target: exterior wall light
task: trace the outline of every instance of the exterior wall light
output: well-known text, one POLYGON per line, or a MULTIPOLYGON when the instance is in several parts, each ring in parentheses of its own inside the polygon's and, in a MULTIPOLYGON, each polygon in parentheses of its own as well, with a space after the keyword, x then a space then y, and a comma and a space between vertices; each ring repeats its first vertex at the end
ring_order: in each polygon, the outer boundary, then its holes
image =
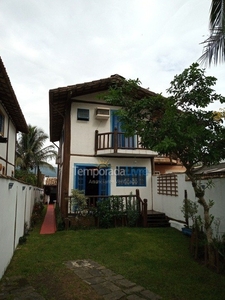
POLYGON ((14 184, 15 183, 10 182, 8 185, 8 189, 12 189, 12 188, 14 184))

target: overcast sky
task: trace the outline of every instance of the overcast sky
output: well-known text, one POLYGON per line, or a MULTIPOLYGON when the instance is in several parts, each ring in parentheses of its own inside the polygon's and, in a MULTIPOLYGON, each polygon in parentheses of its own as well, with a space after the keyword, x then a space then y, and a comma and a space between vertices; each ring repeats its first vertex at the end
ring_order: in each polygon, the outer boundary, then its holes
MULTIPOLYGON (((180 73, 194 62, 201 56, 203 47, 200 43, 208 37, 209 33, 208 28, 209 12, 211 0, 19 0, 1 0, 0 7, 0 53, 23 113, 28 124, 40 127, 49 135, 49 116, 48 93, 50 89, 76 84, 108 77, 113 74, 119 74, 128 79, 140 79, 143 87, 165 95, 166 91, 175 75, 180 73)), ((220 65, 216 67, 207 68, 207 75, 213 75, 218 79, 216 88, 217 92, 225 96, 225 65, 220 65)))

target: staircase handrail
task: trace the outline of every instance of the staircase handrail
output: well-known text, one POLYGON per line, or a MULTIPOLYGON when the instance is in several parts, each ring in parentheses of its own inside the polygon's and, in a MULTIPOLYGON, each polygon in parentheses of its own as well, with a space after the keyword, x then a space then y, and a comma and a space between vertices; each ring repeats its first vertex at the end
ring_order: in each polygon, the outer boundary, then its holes
POLYGON ((143 201, 140 196, 140 192, 139 189, 136 189, 136 197, 139 202, 140 209, 139 210, 141 211, 142 219, 142 223, 143 227, 147 227, 147 199, 143 199, 143 201))

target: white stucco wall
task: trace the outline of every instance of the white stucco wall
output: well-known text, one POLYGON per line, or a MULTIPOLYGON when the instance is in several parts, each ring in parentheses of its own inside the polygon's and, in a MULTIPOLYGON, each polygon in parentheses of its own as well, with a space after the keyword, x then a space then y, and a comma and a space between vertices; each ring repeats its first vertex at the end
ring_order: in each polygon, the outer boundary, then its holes
MULTIPOLYGON (((101 105, 86 103, 78 103, 74 102, 76 103, 72 103, 71 112, 71 153, 91 155, 95 154, 94 153, 95 139, 95 130, 97 130, 101 133, 109 132, 111 131, 110 124, 110 118, 103 120, 99 120, 95 118, 95 113, 96 107, 102 106, 101 105), (89 117, 90 115, 89 121, 83 121, 77 120, 77 108, 85 109, 89 109, 89 117)), ((106 103, 104 106, 102 107, 107 107, 106 103)))
POLYGON ((72 102, 71 109, 71 147, 69 183, 69 189, 68 193, 70 194, 72 189, 75 187, 74 178, 75 173, 74 166, 75 164, 92 165, 98 165, 105 161, 109 164, 111 169, 110 174, 111 174, 110 181, 110 195, 129 195, 131 191, 134 195, 137 188, 138 190, 139 188, 142 199, 146 198, 148 201, 148 209, 152 209, 151 179, 151 157, 139 157, 144 154, 149 155, 148 150, 144 151, 134 150, 120 150, 121 157, 116 157, 113 152, 110 157, 104 156, 106 151, 108 155, 111 150, 102 150, 101 156, 95 156, 95 129, 102 133, 112 132, 111 124, 112 120, 110 118, 102 120, 96 119, 96 107, 110 108, 110 112, 109 116, 111 116, 111 111, 119 108, 109 106, 98 98, 98 94, 91 94, 77 97, 76 102, 72 102), (115 171, 117 166, 146 167, 147 170, 146 187, 131 186, 127 187, 122 187, 116 186, 116 175, 115 171), (89 109, 89 121, 77 120, 77 108, 82 109, 89 109))
MULTIPOLYGON (((153 208, 154 210, 166 213, 167 216, 176 220, 185 221, 185 220, 181 211, 181 208, 183 204, 184 196, 184 191, 187 190, 188 198, 193 201, 197 201, 193 188, 190 181, 185 181, 185 174, 178 174, 178 196, 170 196, 162 195, 157 193, 157 176, 152 176, 153 188, 153 208)), ((213 199, 215 203, 214 206, 210 209, 210 213, 214 216, 214 220, 220 219, 220 226, 219 230, 220 234, 225 233, 225 202, 224 198, 225 192, 225 178, 216 178, 212 180, 213 182, 213 187, 205 189, 205 199, 208 201, 213 199)), ((199 205, 198 211, 199 210, 198 214, 203 218, 203 208, 199 205)), ((207 186, 207 180, 201 180, 201 185, 207 186)), ((216 233, 215 226, 213 225, 214 230, 214 234, 216 233)))
POLYGON ((137 188, 139 189, 141 198, 148 200, 148 209, 152 209, 152 200, 151 181, 152 177, 151 172, 151 162, 150 158, 129 158, 125 157, 121 158, 112 157, 108 158, 98 157, 72 156, 70 163, 70 174, 69 191, 69 195, 71 191, 75 186, 74 178, 75 174, 74 164, 93 165, 98 165, 104 161, 106 161, 110 166, 110 195, 129 195, 131 191, 134 195, 137 188), (124 187, 116 186, 116 170, 115 172, 117 166, 121 166, 146 167, 147 174, 146 177, 146 187, 139 187, 134 186, 124 187))
POLYGON ((9 125, 9 129, 8 146, 8 163, 9 161, 7 168, 7 174, 8 176, 12 176, 12 172, 14 172, 15 158, 16 139, 16 134, 17 136, 16 129, 10 120, 9 125))
POLYGON ((14 252, 18 244, 19 238, 24 235, 24 225, 26 221, 30 227, 30 219, 33 208, 34 202, 40 200, 41 189, 26 185, 12 179, 0 178, 0 185, 1 189, 0 196, 0 280, 3 275, 7 267, 10 262, 14 252), (9 183, 13 183, 13 187, 9 190, 9 183))
POLYGON ((153 209, 156 211, 165 212, 168 217, 175 219, 184 221, 183 215, 181 212, 181 208, 184 197, 184 191, 187 190, 188 192, 188 198, 192 200, 196 199, 195 198, 194 194, 193 189, 190 182, 189 181, 185 182, 185 174, 181 174, 177 176, 178 180, 178 196, 170 196, 159 194, 158 195, 157 186, 157 180, 158 176, 153 175, 153 209))

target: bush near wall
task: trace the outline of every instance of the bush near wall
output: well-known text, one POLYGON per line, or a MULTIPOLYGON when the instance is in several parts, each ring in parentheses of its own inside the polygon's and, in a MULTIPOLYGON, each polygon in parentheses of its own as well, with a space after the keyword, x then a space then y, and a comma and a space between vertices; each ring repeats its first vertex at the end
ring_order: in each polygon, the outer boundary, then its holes
POLYGON ((34 227, 36 223, 37 224, 41 219, 42 221, 43 216, 43 212, 44 208, 43 202, 39 201, 40 202, 35 202, 34 205, 31 217, 31 227, 34 227))

